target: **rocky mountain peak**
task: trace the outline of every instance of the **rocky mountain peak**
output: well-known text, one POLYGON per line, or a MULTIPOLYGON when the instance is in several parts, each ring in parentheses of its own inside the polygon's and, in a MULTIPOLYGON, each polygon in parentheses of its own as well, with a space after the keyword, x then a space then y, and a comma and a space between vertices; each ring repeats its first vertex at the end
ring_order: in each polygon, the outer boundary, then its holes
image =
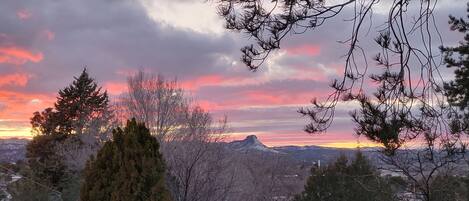
POLYGON ((245 138, 246 139, 241 140, 233 141, 229 143, 229 147, 235 150, 240 150, 244 151, 251 150, 259 151, 276 152, 278 152, 272 149, 271 149, 265 145, 260 141, 256 135, 250 135, 245 138))

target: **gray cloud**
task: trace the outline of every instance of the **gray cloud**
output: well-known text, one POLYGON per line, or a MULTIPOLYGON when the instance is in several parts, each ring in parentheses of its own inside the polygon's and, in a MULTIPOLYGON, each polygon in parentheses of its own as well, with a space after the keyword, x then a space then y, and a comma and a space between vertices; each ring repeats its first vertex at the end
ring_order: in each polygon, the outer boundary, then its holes
POLYGON ((0 33, 15 37, 13 43, 26 48, 40 50, 44 55, 44 60, 38 64, 28 63, 23 67, 28 71, 37 75, 28 87, 31 91, 53 91, 64 84, 80 71, 83 66, 88 66, 99 80, 123 79, 114 74, 119 68, 146 68, 172 76, 192 77, 205 74, 222 72, 225 66, 214 66, 220 54, 233 54, 238 48, 233 38, 227 35, 213 36, 174 28, 159 24, 149 19, 143 7, 136 1, 75 1, 71 0, 59 1, 41 1, 40 2, 42 3, 9 1, 2 8, 10 12, 2 12, 0 33), (18 20, 14 12, 19 9, 28 9, 31 13, 31 18, 26 20, 18 20), (48 41, 38 36, 43 30, 51 30, 55 35, 54 40, 48 41))
MULTIPOLYGON (((28 0, 3 0, 0 9, 0 46, 16 46, 35 53, 42 52, 44 59, 39 63, 28 61, 23 65, 0 63, 0 74, 27 73, 32 75, 27 86, 2 86, 0 90, 9 90, 26 93, 42 93, 53 94, 59 89, 65 86, 80 72, 82 67, 88 66, 93 76, 100 82, 123 82, 126 78, 119 71, 134 70, 142 68, 162 73, 169 77, 177 76, 181 81, 192 80, 205 75, 220 75, 224 78, 235 77, 245 77, 252 80, 268 77, 274 72, 265 66, 254 74, 238 63, 233 64, 241 55, 239 49, 249 42, 244 35, 225 32, 220 34, 201 33, 153 21, 148 15, 144 7, 137 1, 113 0, 44 0, 40 2, 28 0), (18 18, 17 13, 20 9, 30 12, 30 18, 22 20, 18 18), (55 34, 51 41, 45 35, 48 30, 55 34)), ((326 67, 343 63, 341 56, 345 54, 344 46, 336 41, 345 39, 350 35, 351 23, 342 20, 350 17, 350 10, 346 10, 341 16, 329 21, 321 28, 298 35, 288 36, 281 47, 286 48, 309 44, 320 46, 320 54, 315 56, 285 56, 274 62, 282 71, 300 65, 315 69, 322 65, 326 67)), ((219 86, 215 85, 202 87, 193 93, 197 99, 222 104, 229 102, 247 104, 258 104, 246 102, 245 92, 258 91, 287 96, 291 94, 310 94, 296 101, 306 104, 317 94, 327 95, 329 80, 302 80, 286 74, 278 73, 275 80, 266 80, 262 82, 236 86, 219 86)), ((248 109, 233 109, 225 108, 220 111, 213 111, 219 116, 226 113, 238 126, 238 131, 249 132, 261 131, 279 133, 283 130, 296 131, 300 133, 306 121, 296 113, 297 107, 277 105, 268 108, 248 109), (237 123, 252 121, 252 125, 241 125, 237 123)), ((445 2, 435 13, 445 44, 453 45, 463 38, 460 34, 448 31, 447 16, 450 12, 458 16, 465 16, 465 3, 458 4, 445 2)), ((348 118, 348 111, 341 109, 338 113, 338 118, 331 132, 342 132, 349 137, 352 125, 348 118)), ((370 50, 370 58, 377 50, 371 41, 362 44, 370 50)), ((376 37, 372 30, 366 39, 376 37)), ((383 16, 376 15, 375 21, 379 21, 383 16)), ((194 0, 178 0, 186 3, 194 0)), ((0 104, 0 109, 9 106, 0 104)))

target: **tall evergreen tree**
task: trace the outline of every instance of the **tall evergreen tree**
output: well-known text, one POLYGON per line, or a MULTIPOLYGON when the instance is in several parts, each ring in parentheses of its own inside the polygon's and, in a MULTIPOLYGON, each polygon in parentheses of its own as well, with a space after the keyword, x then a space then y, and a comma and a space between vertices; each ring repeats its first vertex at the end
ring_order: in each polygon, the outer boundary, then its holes
MULTIPOLYGON (((469 20, 469 3, 467 3, 467 12, 466 19, 462 17, 459 18, 451 15, 449 17, 450 30, 459 32, 465 35, 464 36, 463 41, 460 41, 458 46, 454 47, 441 47, 441 49, 444 54, 444 60, 448 68, 455 69, 454 72, 455 76, 453 80, 445 84, 446 95, 450 104, 457 106, 462 113, 455 117, 452 126, 453 131, 463 130, 466 134, 469 133, 469 20)), ((438 190, 435 200, 440 199, 441 201, 442 194, 447 195, 449 201, 451 199, 459 192, 455 191, 458 185, 457 180, 451 177, 439 177, 435 179, 434 189, 438 189, 438 190)), ((469 194, 469 183, 466 179, 466 194, 469 194)))
POLYGON ((383 201, 389 201, 394 200, 394 196, 389 185, 378 176, 376 171, 367 159, 361 152, 357 152, 354 160, 350 162, 348 160, 345 156, 340 156, 335 163, 323 168, 321 167, 313 167, 311 171, 312 174, 307 181, 304 191, 293 200, 296 201, 374 201, 378 200, 383 201))
POLYGON ((87 124, 95 118, 101 118, 107 114, 109 100, 107 92, 102 92, 100 86, 99 88, 94 80, 90 78, 85 68, 79 77, 75 79, 71 85, 59 91, 59 96, 54 106, 60 119, 60 131, 67 134, 82 134, 87 127, 87 124))
POLYGON ((31 120, 33 131, 40 135, 62 135, 81 134, 91 127, 94 120, 103 118, 108 119, 109 99, 106 91, 102 92, 100 87, 96 83, 93 78, 91 78, 85 68, 79 77, 74 77, 75 80, 67 87, 59 91, 59 95, 53 108, 48 108, 42 112, 35 112, 31 120))
POLYGON ((66 182, 67 166, 62 155, 58 153, 57 147, 66 140, 81 143, 79 137, 73 137, 93 130, 92 134, 100 134, 100 130, 106 130, 109 125, 100 123, 109 121, 111 117, 108 106, 109 100, 107 93, 101 91, 94 80, 89 76, 86 67, 79 77, 74 77, 74 81, 67 87, 59 91, 59 95, 53 108, 48 108, 41 112, 35 112, 31 120, 31 124, 35 135, 33 139, 27 146, 27 151, 26 155, 31 171, 31 176, 45 184, 50 186, 61 192, 63 187, 63 183, 66 182))
MULTIPOLYGON (((450 20, 449 21, 451 31, 457 31, 461 33, 465 34, 464 40, 459 43, 459 46, 453 47, 441 47, 441 49, 444 54, 444 60, 448 68, 454 69, 455 78, 453 81, 447 82, 444 86, 448 100, 451 104, 457 106, 461 111, 465 113, 465 116, 460 116, 455 119, 463 119, 467 120, 461 125, 465 125, 463 127, 459 126, 462 124, 452 124, 455 125, 460 125, 452 130, 463 129, 467 129, 468 125, 469 113, 469 22, 462 18, 458 18, 454 16, 449 16, 450 20)), ((469 2, 467 12, 469 13, 469 2)), ((469 18, 469 14, 465 17, 469 18)))
POLYGON ((162 156, 159 152, 159 143, 150 133, 143 123, 137 123, 135 119, 128 121, 124 130, 118 128, 113 131, 113 141, 106 142, 102 148, 98 153, 96 159, 91 159, 88 163, 84 173, 85 180, 80 191, 82 201, 98 200, 103 201, 125 201, 129 200, 136 201, 166 201, 170 200, 170 196, 166 188, 164 180, 164 163, 162 156))

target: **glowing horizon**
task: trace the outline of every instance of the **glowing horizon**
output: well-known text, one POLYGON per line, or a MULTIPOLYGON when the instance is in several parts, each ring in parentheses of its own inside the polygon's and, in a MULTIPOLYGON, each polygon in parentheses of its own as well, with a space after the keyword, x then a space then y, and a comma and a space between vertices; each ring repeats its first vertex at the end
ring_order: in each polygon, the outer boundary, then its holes
MULTIPOLYGON (((261 140, 262 143, 269 147, 293 146, 317 146, 333 148, 345 148, 352 149, 356 148, 377 147, 381 147, 379 144, 373 143, 367 141, 363 142, 356 141, 346 141, 324 142, 319 141, 315 143, 310 141, 311 139, 307 140, 307 139, 303 142, 294 141, 290 142, 288 141, 276 142, 268 139, 265 141, 261 140)), ((33 136, 30 128, 20 128, 16 129, 12 129, 8 130, 8 129, 0 131, 0 139, 10 139, 14 138, 23 139, 32 139, 33 136), (9 133, 6 135, 2 133, 9 133), (24 134, 28 132, 30 134, 24 134)), ((229 137, 223 141, 230 142, 236 140, 240 140, 245 138, 248 134, 244 136, 237 135, 239 137, 229 137)))

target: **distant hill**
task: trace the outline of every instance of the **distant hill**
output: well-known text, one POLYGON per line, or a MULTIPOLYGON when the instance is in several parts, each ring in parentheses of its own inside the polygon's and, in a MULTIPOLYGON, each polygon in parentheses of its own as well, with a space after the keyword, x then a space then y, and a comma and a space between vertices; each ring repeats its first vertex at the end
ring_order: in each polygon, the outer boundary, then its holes
POLYGON ((29 141, 28 139, 12 138, 8 138, 10 139, 0 139, 0 163, 13 163, 18 161, 19 160, 24 160, 26 151, 26 146, 29 141))
MULTIPOLYGON (((290 158, 298 162, 309 164, 315 163, 319 161, 326 163, 333 161, 342 154, 351 157, 356 153, 356 149, 344 148, 336 148, 317 146, 312 145, 308 146, 289 146, 269 147, 265 145, 254 135, 250 135, 245 138, 246 139, 234 141, 227 143, 227 147, 235 151, 248 152, 258 152, 266 154, 282 155, 290 158)), ((376 149, 372 148, 365 148, 360 150, 367 155, 372 161, 376 161, 376 149)))
MULTIPOLYGON (((224 143, 228 149, 239 152, 255 152, 272 155, 279 155, 286 156, 295 160, 307 163, 313 163, 319 160, 327 163, 335 159, 341 154, 348 156, 352 156, 356 150, 354 149, 348 149, 324 147, 318 146, 291 146, 269 147, 265 145, 254 135, 248 135, 245 139, 224 143)), ((25 148, 29 140, 27 139, 9 138, 11 139, 0 139, 0 162, 12 163, 25 158, 25 148)), ((372 149, 362 149, 363 152, 371 158, 375 155, 372 149)))

